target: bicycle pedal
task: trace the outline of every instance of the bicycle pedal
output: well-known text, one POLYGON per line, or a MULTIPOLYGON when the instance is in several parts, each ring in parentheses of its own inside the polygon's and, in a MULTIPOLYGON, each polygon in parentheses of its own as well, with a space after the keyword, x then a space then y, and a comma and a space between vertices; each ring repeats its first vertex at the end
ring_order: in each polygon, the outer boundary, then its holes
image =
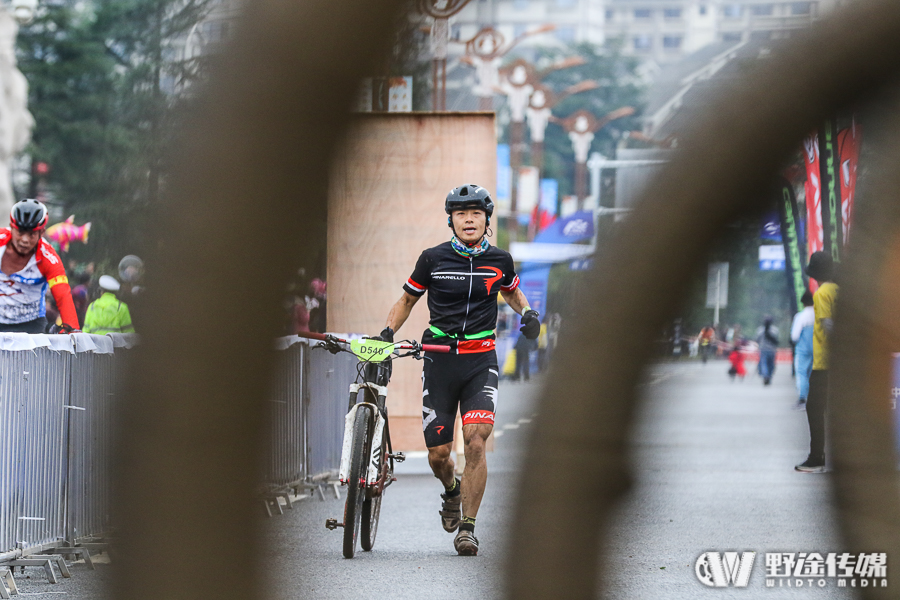
POLYGON ((330 530, 334 530, 339 527, 344 527, 344 523, 339 523, 335 518, 326 519, 325 527, 330 530))
POLYGON ((389 454, 388 456, 395 461, 401 463, 405 461, 405 454, 402 452, 398 452, 393 454, 389 454))

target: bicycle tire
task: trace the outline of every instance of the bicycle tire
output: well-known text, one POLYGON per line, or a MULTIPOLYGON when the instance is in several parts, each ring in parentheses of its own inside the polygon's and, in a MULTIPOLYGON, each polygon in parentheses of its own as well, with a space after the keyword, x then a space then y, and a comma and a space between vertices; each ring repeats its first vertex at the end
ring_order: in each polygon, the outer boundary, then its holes
MULTIPOLYGON (((370 493, 363 504, 362 508, 361 523, 361 546, 364 551, 371 551, 374 546, 380 513, 380 507, 384 491, 383 488, 381 494, 374 496, 370 493)), ((380 451, 380 476, 385 476, 387 469, 386 445, 383 439, 380 451)))
POLYGON ((357 410, 354 424, 350 466, 348 477, 348 489, 344 517, 343 556, 348 559, 354 556, 360 525, 362 510, 366 495, 365 481, 368 464, 368 452, 371 412, 368 406, 360 406, 357 410))

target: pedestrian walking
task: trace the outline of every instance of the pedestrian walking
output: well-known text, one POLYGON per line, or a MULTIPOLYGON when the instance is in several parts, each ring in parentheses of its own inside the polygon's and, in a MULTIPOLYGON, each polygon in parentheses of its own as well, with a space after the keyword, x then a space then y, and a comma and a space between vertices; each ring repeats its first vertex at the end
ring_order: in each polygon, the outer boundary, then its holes
POLYGON ((820 473, 825 472, 825 414, 827 406, 829 355, 829 338, 832 331, 836 304, 839 288, 833 278, 834 263, 831 255, 822 250, 811 255, 807 270, 808 275, 820 284, 813 297, 814 318, 813 335, 813 362, 806 408, 807 416, 810 433, 810 452, 807 460, 794 467, 799 472, 820 473))
POLYGON ((812 371, 813 361, 813 339, 815 316, 812 294, 806 290, 801 299, 803 309, 796 314, 792 322, 791 337, 794 347, 794 358, 795 382, 798 393, 798 401, 796 408, 801 410, 805 409, 809 390, 810 375, 812 371))
POLYGON ((764 323, 757 331, 757 342, 759 345, 759 373, 763 379, 764 385, 769 385, 773 376, 775 367, 775 359, 779 340, 778 339, 779 332, 777 327, 773 323, 773 318, 770 316, 765 316, 764 323))

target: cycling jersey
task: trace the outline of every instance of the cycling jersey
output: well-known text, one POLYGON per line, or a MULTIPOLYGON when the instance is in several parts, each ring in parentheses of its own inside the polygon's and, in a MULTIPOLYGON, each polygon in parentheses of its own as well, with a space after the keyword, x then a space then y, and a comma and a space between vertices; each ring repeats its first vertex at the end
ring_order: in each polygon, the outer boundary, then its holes
MULTIPOLYGON (((75 329, 80 327, 71 294, 70 288, 61 259, 52 247, 41 238, 38 242, 34 254, 23 269, 16 273, 8 274, 0 272, 0 323, 11 324, 19 324, 35 320, 46 316, 45 292, 49 286, 58 307, 63 323, 75 329)), ((3 227, 0 231, 0 257, 11 239, 11 230, 3 227)))
POLYGON ((511 292, 518 288, 519 282, 511 255, 507 252, 492 246, 479 256, 465 257, 454 251, 449 241, 422 252, 412 274, 402 288, 408 293, 419 298, 428 290, 428 306, 430 313, 430 326, 423 336, 423 343, 450 345, 459 354, 488 352, 494 349, 494 331, 498 317, 497 295, 500 291, 511 292))

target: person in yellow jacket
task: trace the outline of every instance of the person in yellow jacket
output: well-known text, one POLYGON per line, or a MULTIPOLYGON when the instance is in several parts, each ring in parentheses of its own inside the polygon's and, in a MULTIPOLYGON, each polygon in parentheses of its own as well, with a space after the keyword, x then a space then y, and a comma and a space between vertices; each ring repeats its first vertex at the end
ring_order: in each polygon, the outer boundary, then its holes
POLYGON ((113 277, 105 275, 100 277, 99 284, 103 292, 101 296, 89 305, 85 315, 83 331, 87 333, 102 335, 109 333, 135 333, 127 304, 118 299, 116 295, 120 288, 119 282, 113 277))

